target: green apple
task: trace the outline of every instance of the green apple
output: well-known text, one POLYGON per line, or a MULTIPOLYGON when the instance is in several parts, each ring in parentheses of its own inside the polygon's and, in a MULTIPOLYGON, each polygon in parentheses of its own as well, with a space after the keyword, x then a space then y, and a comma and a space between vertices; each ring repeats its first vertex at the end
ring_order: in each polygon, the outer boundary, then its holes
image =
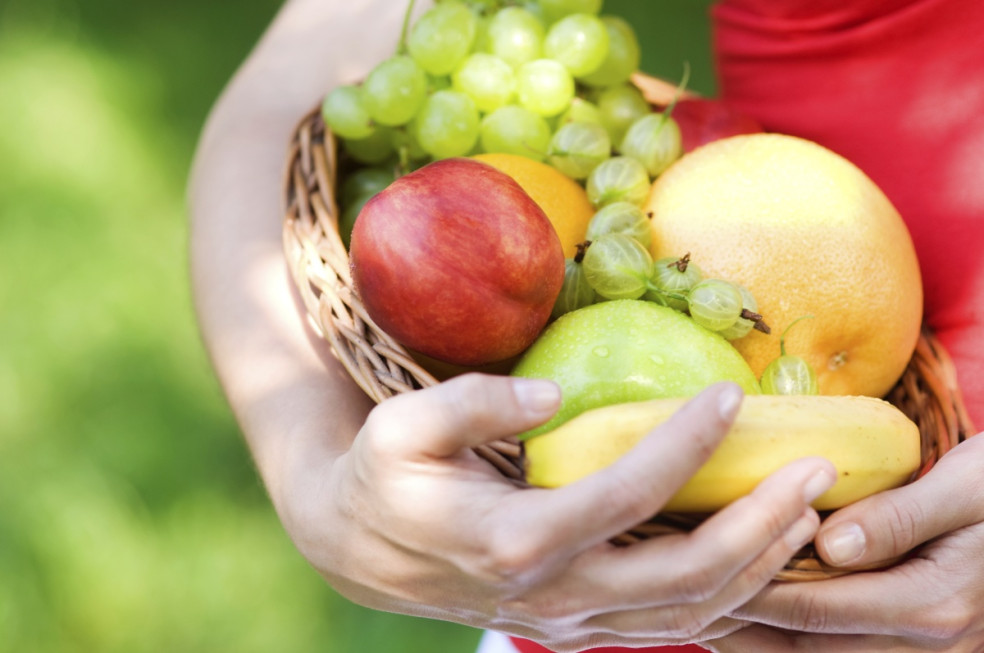
POLYGON ((686 315, 655 303, 641 300, 615 300, 596 304, 565 314, 550 325, 524 354, 512 371, 513 376, 552 379, 562 388, 563 398, 559 412, 546 423, 521 435, 525 439, 546 432, 590 409, 606 405, 660 398, 693 396, 713 383, 727 381, 738 383, 747 394, 760 394, 757 378, 736 349, 724 338, 698 325, 686 315))

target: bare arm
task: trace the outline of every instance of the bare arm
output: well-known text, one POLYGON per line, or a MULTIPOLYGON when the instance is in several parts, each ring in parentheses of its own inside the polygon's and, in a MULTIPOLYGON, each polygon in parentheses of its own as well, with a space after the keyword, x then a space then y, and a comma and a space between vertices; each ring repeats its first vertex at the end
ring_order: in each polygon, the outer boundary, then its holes
POLYGON ((195 301, 203 336, 222 385, 241 424, 261 474, 277 507, 281 507, 281 475, 288 458, 307 446, 325 446, 339 452, 347 448, 371 406, 325 348, 306 332, 293 297, 281 250, 281 176, 289 134, 296 123, 333 86, 362 78, 374 63, 392 54, 402 22, 402 3, 293 0, 286 5, 218 101, 203 132, 192 173, 189 199, 192 217, 191 256, 195 301), (371 30, 332 28, 339 20, 351 25, 372 25, 371 30), (320 445, 301 439, 318 432, 320 445))

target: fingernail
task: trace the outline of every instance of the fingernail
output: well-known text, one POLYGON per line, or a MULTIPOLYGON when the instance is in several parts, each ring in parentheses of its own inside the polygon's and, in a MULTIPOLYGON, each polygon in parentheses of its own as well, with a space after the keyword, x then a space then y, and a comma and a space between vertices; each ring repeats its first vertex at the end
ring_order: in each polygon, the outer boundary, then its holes
POLYGON ((720 417, 725 420, 730 422, 734 419, 740 407, 743 398, 743 394, 740 388, 734 385, 729 385, 718 395, 718 409, 720 417))
POLYGON ((824 469, 814 474, 803 487, 803 493, 804 501, 811 503, 834 485, 837 479, 828 470, 824 469))
POLYGON ((517 401, 524 411, 533 415, 547 415, 555 413, 560 403, 561 395, 560 388, 554 383, 550 381, 534 379, 515 379, 513 383, 513 390, 517 401))
POLYGON ((804 546, 812 539, 816 532, 818 525, 817 521, 810 515, 804 515, 793 524, 784 534, 784 538, 788 546, 792 549, 798 550, 804 546))
POLYGON ((864 553, 866 546, 866 538, 863 530, 858 524, 849 522, 834 526, 822 534, 823 549, 827 552, 825 557, 833 564, 838 565, 846 564, 858 559, 864 553))

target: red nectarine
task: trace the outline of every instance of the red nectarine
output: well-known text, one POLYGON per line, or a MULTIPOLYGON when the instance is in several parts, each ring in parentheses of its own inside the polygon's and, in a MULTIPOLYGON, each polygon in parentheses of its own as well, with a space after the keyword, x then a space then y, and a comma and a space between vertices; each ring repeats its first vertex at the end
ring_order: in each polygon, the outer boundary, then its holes
POLYGON ((366 203, 356 221, 351 238, 350 258, 356 289, 375 324, 408 348, 445 362, 471 366, 504 360, 524 351, 544 328, 564 278, 564 257, 560 241, 544 212, 512 178, 489 165, 463 157, 436 161, 400 178, 366 203))

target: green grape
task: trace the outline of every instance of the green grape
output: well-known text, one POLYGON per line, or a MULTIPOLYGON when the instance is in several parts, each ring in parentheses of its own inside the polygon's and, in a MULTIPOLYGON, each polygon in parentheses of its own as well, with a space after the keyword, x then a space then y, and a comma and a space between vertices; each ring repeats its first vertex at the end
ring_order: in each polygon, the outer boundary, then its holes
POLYGON ((812 319, 812 314, 795 319, 783 332, 780 338, 780 356, 772 361, 763 372, 760 381, 763 393, 777 395, 814 395, 819 393, 818 382, 815 370, 801 357, 788 354, 786 350, 785 340, 790 329, 803 319, 812 319))
POLYGON ((350 248, 350 243, 351 233, 354 227, 355 222, 364 205, 371 199, 372 195, 365 195, 358 198, 342 210, 339 217, 338 226, 339 235, 346 250, 350 248))
POLYGON ((603 161, 611 157, 611 144, 606 130, 598 124, 573 122, 564 125, 554 133, 549 147, 548 162, 554 167, 573 179, 585 179, 603 161))
POLYGON ((394 145, 394 129, 381 127, 374 130, 370 136, 364 139, 343 139, 342 141, 345 151, 355 160, 361 163, 369 165, 379 164, 393 156, 396 151, 394 145))
POLYGON ((557 126, 560 127, 566 124, 575 122, 582 123, 591 123, 601 125, 602 123, 600 111, 596 105, 589 101, 576 95, 572 100, 569 108, 557 118, 557 126))
POLYGON ((597 299, 597 293, 587 280, 582 263, 584 248, 579 245, 579 253, 572 259, 565 259, 565 275, 562 287, 552 310, 551 318, 556 319, 562 315, 595 303, 597 299))
POLYGON ((348 207, 358 199, 366 195, 372 196, 384 189, 395 180, 394 170, 383 167, 364 167, 356 170, 347 176, 341 186, 339 195, 342 205, 348 207))
POLYGON ((596 209, 617 201, 626 201, 641 206, 647 199, 651 185, 651 181, 643 165, 634 159, 622 156, 616 156, 603 161, 590 174, 587 181, 586 188, 589 199, 596 209))
POLYGON ((431 75, 441 76, 450 74, 471 50, 477 27, 477 19, 473 12, 462 2, 443 2, 427 10, 415 23, 409 33, 406 45, 410 55, 424 71, 431 75))
POLYGON ((688 296, 688 306, 690 314, 695 322, 709 330, 718 332, 723 331, 734 325, 741 315, 742 305, 742 297, 737 287, 729 282, 717 279, 704 279, 696 284, 691 290, 688 296))
POLYGON ((475 53, 470 55, 452 75, 453 88, 468 95, 475 103, 477 108, 484 113, 489 113, 511 102, 515 94, 516 83, 514 69, 502 59, 487 53, 475 53))
POLYGON ((348 176, 342 184, 340 191, 342 209, 338 219, 338 227, 340 236, 346 248, 350 246, 350 235, 356 219, 366 202, 391 184, 395 180, 394 170, 382 167, 366 167, 357 170, 348 176))
POLYGON ((582 13, 598 15, 601 11, 603 6, 603 0, 539 0, 539 4, 543 13, 544 18, 548 24, 553 23, 568 15, 582 13))
POLYGON ((522 65, 517 71, 517 93, 520 106, 545 117, 554 116, 568 109, 575 94, 575 84, 573 78, 564 66, 558 62, 548 59, 538 59, 522 65))
POLYGON ((545 56, 563 64, 573 77, 580 77, 593 72, 604 62, 609 50, 609 33, 604 23, 596 16, 589 14, 571 14, 561 19, 550 27, 545 38, 543 48, 545 56))
POLYGON ((741 315, 734 325, 720 332, 722 336, 729 340, 734 340, 739 339, 745 336, 758 325, 762 323, 762 318, 757 312, 758 308, 757 303, 753 295, 743 286, 736 284, 742 298, 742 310, 741 315))
POLYGON ((633 238, 648 250, 652 241, 651 224, 649 218, 638 205, 623 201, 609 204, 601 208, 591 219, 588 224, 585 237, 589 240, 593 241, 606 234, 617 233, 633 238))
POLYGON ((819 393, 817 376, 812 367, 803 359, 797 356, 780 356, 769 364, 763 372, 760 382, 763 394, 773 395, 814 395, 819 393))
POLYGON ((365 204, 376 195, 371 193, 367 193, 357 197, 341 211, 338 220, 338 229, 342 242, 347 250, 350 246, 351 233, 355 223, 365 204))
POLYGON ((597 102, 601 115, 602 123, 608 130, 613 143, 621 143, 629 126, 639 118, 651 113, 652 109, 637 87, 627 83, 606 88, 598 95, 597 102))
POLYGON ((408 123, 418 112, 426 98, 428 82, 427 75, 410 56, 398 55, 379 64, 370 73, 363 84, 365 106, 373 120, 382 125, 397 126, 408 123))
POLYGON ((592 241, 585 254, 582 264, 587 281, 601 297, 611 300, 618 299, 638 299, 644 295, 653 263, 651 256, 648 251, 632 238, 621 234, 606 234, 592 241))
POLYGON ((690 253, 681 258, 671 257, 661 258, 654 263, 653 274, 650 279, 649 290, 644 298, 648 300, 663 304, 683 313, 688 310, 687 296, 696 284, 703 280, 703 272, 698 266, 690 261, 690 253))
POLYGON ((489 153, 509 153, 521 155, 539 161, 544 159, 549 148, 551 133, 549 125, 542 116, 516 105, 509 105, 500 108, 485 117, 482 121, 480 131, 480 142, 482 151, 489 153))
POLYGON ((359 86, 341 86, 336 88, 327 95, 322 104, 322 115, 325 123, 339 138, 358 139, 367 138, 372 134, 374 127, 373 122, 365 106, 363 89, 359 86))
POLYGON ((414 122, 415 135, 422 148, 436 159, 467 155, 472 150, 478 140, 480 124, 479 114, 471 97, 457 91, 438 91, 428 98, 414 122))
POLYGON ((640 161, 646 168, 651 177, 656 177, 682 155, 682 137, 679 127, 673 118, 662 113, 650 113, 636 120, 628 129, 619 149, 620 153, 640 161))
POLYGON ((607 55, 602 63, 592 72, 579 78, 582 83, 594 87, 605 87, 618 85, 629 81, 631 75, 639 69, 641 61, 641 49, 636 35, 632 27, 624 19, 614 16, 602 16, 601 19, 607 29, 609 40, 607 55))
POLYGON ((514 6, 502 9, 491 18, 488 25, 487 43, 488 51, 504 60, 515 68, 534 60, 541 58, 545 30, 543 24, 534 14, 523 8, 514 6))

